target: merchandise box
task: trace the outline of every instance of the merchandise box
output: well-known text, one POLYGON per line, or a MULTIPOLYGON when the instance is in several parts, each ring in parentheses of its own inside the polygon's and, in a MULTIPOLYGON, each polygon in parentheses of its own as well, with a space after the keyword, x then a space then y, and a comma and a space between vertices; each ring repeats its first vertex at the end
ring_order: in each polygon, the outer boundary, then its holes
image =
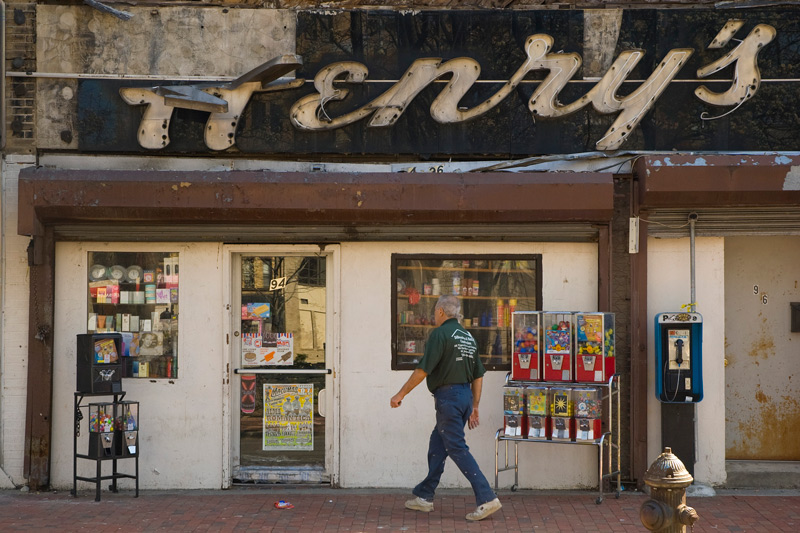
POLYGON ((574 314, 575 332, 575 382, 607 382, 615 372, 615 336, 614 313, 605 313, 593 312, 591 313, 578 313, 574 314))
POLYGON ((573 337, 574 333, 573 322, 573 314, 569 312, 544 312, 541 314, 542 320, 542 329, 544 369, 543 381, 561 381, 568 382, 573 380, 573 337))
POLYGON ((512 358, 512 381, 538 381, 542 379, 541 362, 540 313, 535 311, 514 311, 511 316, 514 339, 512 358))

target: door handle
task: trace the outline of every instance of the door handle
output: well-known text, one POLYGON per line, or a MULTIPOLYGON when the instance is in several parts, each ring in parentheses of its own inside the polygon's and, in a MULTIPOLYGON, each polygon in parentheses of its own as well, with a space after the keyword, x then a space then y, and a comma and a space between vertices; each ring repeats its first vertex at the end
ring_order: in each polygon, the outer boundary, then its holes
POLYGON ((326 411, 325 406, 326 408, 325 395, 327 389, 323 388, 318 391, 318 414, 325 419, 326 415, 326 411))

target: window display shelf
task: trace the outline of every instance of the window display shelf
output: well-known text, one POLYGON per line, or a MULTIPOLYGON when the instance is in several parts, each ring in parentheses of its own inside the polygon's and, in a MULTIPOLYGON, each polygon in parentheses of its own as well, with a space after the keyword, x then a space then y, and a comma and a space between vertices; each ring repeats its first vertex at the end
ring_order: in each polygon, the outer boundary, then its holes
POLYGON ((159 378, 174 379, 178 377, 179 256, 178 252, 106 252, 94 251, 88 253, 88 298, 87 333, 119 333, 123 335, 122 350, 120 354, 124 378, 159 378))
POLYGON ((555 444, 585 446, 596 446, 598 457, 598 491, 597 504, 602 503, 604 496, 604 483, 606 479, 612 480, 616 476, 616 488, 615 497, 619 499, 621 492, 621 439, 620 431, 621 423, 620 376, 616 374, 606 383, 583 383, 556 381, 512 381, 510 372, 506 378, 506 386, 517 387, 554 387, 558 389, 579 389, 588 387, 600 389, 602 393, 601 401, 606 405, 600 418, 604 420, 605 430, 594 440, 557 440, 542 438, 526 438, 506 435, 502 427, 495 433, 495 490, 499 489, 499 472, 514 470, 514 484, 511 491, 516 491, 519 486, 519 444, 555 444), (500 442, 505 442, 504 451, 505 457, 504 466, 500 466, 500 442), (513 442, 513 464, 510 463, 509 442, 513 442))
POLYGON ((541 308, 541 255, 406 255, 394 254, 392 258, 392 278, 394 282, 392 304, 392 313, 395 318, 392 328, 393 342, 393 369, 413 369, 419 360, 416 354, 423 353, 427 336, 435 326, 434 307, 441 294, 458 296, 461 306, 462 324, 475 338, 486 370, 509 370, 511 361, 511 314, 516 310, 536 310, 541 308))

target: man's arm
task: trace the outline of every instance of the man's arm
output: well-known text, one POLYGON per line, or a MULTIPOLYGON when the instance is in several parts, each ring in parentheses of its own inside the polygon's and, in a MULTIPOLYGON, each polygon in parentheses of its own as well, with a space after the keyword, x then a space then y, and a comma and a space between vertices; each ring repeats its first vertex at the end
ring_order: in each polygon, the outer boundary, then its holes
POLYGON ((404 397, 409 393, 427 377, 427 373, 423 370, 419 368, 416 368, 405 384, 402 387, 398 393, 392 397, 390 403, 392 408, 396 408, 400 406, 404 397))
POLYGON ((473 408, 468 423, 469 428, 473 429, 479 426, 479 413, 478 408, 480 401, 482 389, 482 377, 476 379, 471 383, 471 387, 473 398, 473 408))

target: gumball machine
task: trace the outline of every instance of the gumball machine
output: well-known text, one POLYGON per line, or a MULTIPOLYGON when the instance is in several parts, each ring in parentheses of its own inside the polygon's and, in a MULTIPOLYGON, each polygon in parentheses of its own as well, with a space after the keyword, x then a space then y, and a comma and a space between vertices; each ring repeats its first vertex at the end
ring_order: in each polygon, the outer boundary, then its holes
POLYGON ((504 390, 504 435, 507 437, 526 438, 527 434, 527 419, 524 408, 524 388, 515 386, 506 386, 504 390))
POLYGON ((117 403, 117 412, 115 420, 117 455, 121 457, 133 457, 137 455, 138 443, 139 417, 139 402, 133 401, 122 401, 117 403))
POLYGON ((549 394, 550 408, 552 419, 552 431, 551 439, 554 441, 570 441, 575 439, 575 435, 574 430, 575 426, 574 417, 574 401, 571 387, 550 387, 549 394))
POLYGON ((543 385, 531 385, 526 388, 525 393, 527 398, 528 432, 528 438, 535 439, 548 439, 549 437, 551 423, 548 410, 549 405, 548 400, 548 387, 543 385))
POLYGON ((91 403, 88 405, 89 413, 89 457, 114 457, 114 403, 91 403))
POLYGON ((573 377, 572 355, 573 333, 572 313, 566 312, 543 312, 542 321, 544 344, 544 381, 572 381, 573 377))
POLYGON ((575 387, 573 391, 575 413, 576 429, 576 441, 593 441, 599 439, 602 434, 602 397, 600 389, 593 387, 575 387))
POLYGON ((512 313, 512 329, 514 337, 514 342, 512 356, 512 381, 539 381, 541 377, 540 324, 540 312, 516 311, 512 313))
POLYGON ((575 313, 575 320, 575 361, 575 378, 577 382, 607 382, 615 372, 615 338, 614 313, 575 313))

